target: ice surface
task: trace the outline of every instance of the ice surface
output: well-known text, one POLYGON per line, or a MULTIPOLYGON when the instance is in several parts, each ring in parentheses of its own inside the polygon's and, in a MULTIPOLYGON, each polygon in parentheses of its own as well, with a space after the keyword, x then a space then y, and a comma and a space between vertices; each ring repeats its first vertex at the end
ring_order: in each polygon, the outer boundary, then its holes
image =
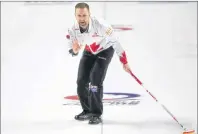
MULTIPOLYGON (((140 94, 140 103, 137 105, 112 106, 106 105, 104 107, 103 124, 95 126, 88 125, 87 121, 83 122, 74 121, 74 115, 82 111, 80 106, 64 106, 65 100, 63 98, 70 95, 76 95, 76 74, 80 57, 69 57, 67 49, 67 41, 65 38, 67 31, 67 27, 73 23, 73 13, 74 5, 54 5, 24 6, 22 2, 15 3, 10 2, 1 4, 1 16, 2 20, 1 25, 1 94, 1 127, 2 134, 64 134, 68 133, 77 134, 81 133, 92 134, 107 134, 111 133, 118 134, 181 134, 182 130, 177 124, 162 108, 159 104, 155 102, 135 80, 128 74, 124 72, 116 54, 109 67, 108 73, 104 83, 105 92, 131 93, 140 94)), ((115 3, 106 4, 102 3, 90 3, 93 15, 105 17, 111 24, 122 24, 131 25, 135 28, 131 31, 117 33, 121 43, 126 51, 128 57, 129 63, 135 74, 145 85, 148 90, 156 96, 158 100, 168 108, 176 117, 179 121, 187 127, 196 129, 197 115, 197 38, 196 26, 197 22, 197 8, 196 3, 168 3, 164 4, 128 3, 115 3)))

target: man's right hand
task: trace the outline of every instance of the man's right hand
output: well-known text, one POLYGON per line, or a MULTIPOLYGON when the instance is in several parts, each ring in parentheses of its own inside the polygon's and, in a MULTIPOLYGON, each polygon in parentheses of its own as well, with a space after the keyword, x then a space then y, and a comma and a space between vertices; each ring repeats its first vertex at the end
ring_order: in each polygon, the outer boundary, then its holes
POLYGON ((78 41, 76 40, 74 40, 72 47, 74 53, 77 54, 80 50, 82 47, 82 45, 79 45, 78 41))

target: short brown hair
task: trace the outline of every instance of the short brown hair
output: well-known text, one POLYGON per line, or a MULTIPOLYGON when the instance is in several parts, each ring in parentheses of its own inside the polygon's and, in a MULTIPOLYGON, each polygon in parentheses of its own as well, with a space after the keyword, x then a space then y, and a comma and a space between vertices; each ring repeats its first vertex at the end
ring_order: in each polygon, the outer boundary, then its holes
POLYGON ((89 5, 86 3, 78 3, 77 5, 76 3, 75 9, 80 8, 87 8, 89 12, 89 5))

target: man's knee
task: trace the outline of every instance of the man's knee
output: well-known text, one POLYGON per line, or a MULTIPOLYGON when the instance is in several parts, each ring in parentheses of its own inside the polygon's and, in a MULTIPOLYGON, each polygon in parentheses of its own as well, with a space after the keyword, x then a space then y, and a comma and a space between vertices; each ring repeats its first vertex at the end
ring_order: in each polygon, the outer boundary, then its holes
POLYGON ((79 97, 85 97, 89 95, 89 81, 86 81, 82 79, 78 79, 77 82, 77 93, 79 97))
POLYGON ((86 79, 82 77, 78 77, 76 83, 78 86, 82 86, 87 84, 88 83, 88 79, 87 81, 86 79))

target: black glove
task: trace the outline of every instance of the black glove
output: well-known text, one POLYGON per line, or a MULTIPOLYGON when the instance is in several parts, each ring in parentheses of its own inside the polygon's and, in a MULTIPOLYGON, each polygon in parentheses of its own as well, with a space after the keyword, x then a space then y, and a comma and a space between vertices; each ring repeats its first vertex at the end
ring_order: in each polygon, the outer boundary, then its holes
POLYGON ((76 55, 73 51, 73 49, 70 49, 69 52, 72 56, 77 56, 78 54, 77 52, 76 55))

